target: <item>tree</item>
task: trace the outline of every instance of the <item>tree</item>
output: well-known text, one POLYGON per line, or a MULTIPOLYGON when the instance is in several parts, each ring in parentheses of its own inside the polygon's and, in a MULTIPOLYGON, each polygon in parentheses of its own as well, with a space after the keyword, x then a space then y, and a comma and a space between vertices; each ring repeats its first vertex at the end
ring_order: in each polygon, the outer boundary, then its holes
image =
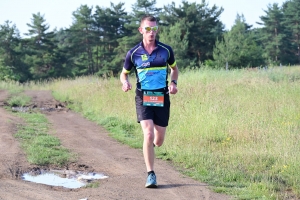
POLYGON ((263 36, 261 39, 264 46, 264 56, 266 60, 270 59, 276 63, 278 64, 282 62, 281 56, 283 51, 283 45, 285 36, 284 33, 284 28, 282 25, 283 18, 283 14, 281 8, 277 5, 279 4, 275 3, 271 5, 269 3, 267 10, 263 11, 267 14, 264 16, 260 16, 262 23, 257 23, 264 26, 262 29, 263 36))
POLYGON ((232 36, 231 32, 226 32, 225 34, 224 32, 223 39, 221 40, 217 39, 214 50, 213 51, 213 57, 215 61, 215 67, 220 68, 224 68, 229 69, 229 62, 230 64, 234 60, 232 59, 238 55, 234 55, 237 54, 237 47, 235 42, 235 38, 232 36))
MULTIPOLYGON (((289 56, 295 58, 295 64, 297 61, 299 65, 300 63, 300 1, 298 0, 290 0, 285 3, 283 7, 284 18, 283 23, 286 28, 286 33, 288 37, 288 41, 290 45, 288 49, 287 50, 289 54, 289 56)), ((292 63, 292 60, 288 60, 291 61, 292 63)))
POLYGON ((97 34, 97 38, 98 38, 96 47, 94 47, 94 53, 97 59, 96 60, 97 67, 98 69, 97 74, 101 75, 104 74, 109 74, 111 73, 115 74, 119 71, 122 64, 122 60, 117 51, 116 50, 119 45, 119 39, 125 36, 126 31, 125 26, 127 22, 127 13, 123 7, 125 3, 120 3, 116 5, 111 2, 111 7, 104 9, 97 6, 94 16, 95 22, 95 27, 97 34))
POLYGON ((237 15, 234 25, 230 31, 226 33, 224 33, 223 40, 217 40, 213 53, 214 60, 217 68, 222 68, 226 66, 226 69, 234 68, 238 68, 258 66, 263 62, 261 55, 262 52, 260 47, 258 47, 255 40, 254 33, 249 30, 250 26, 246 23, 243 15, 237 15))
POLYGON ((18 29, 16 27, 13 23, 9 21, 5 21, 4 25, 0 25, 0 58, 1 74, 0 76, 4 79, 11 79, 19 81, 24 81, 28 79, 28 70, 24 63, 22 61, 22 57, 21 40, 18 29))
POLYGON ((162 29, 160 33, 159 34, 159 40, 162 42, 167 44, 171 46, 174 52, 176 59, 176 61, 177 65, 183 68, 189 67, 190 62, 187 58, 188 42, 189 31, 188 33, 184 20, 180 21, 178 21, 178 22, 171 26, 166 27, 162 27, 162 29))
POLYGON ((96 42, 96 33, 93 26, 94 20, 92 14, 92 6, 91 8, 86 5, 81 5, 77 10, 73 12, 74 20, 72 26, 68 30, 69 34, 68 35, 68 39, 67 41, 69 45, 69 51, 73 53, 72 59, 74 64, 73 72, 77 75, 84 75, 93 74, 96 72, 94 60, 93 55, 93 47, 96 42))
POLYGON ((174 2, 171 4, 164 7, 164 11, 161 16, 162 23, 168 25, 173 25, 179 20, 185 20, 189 33, 188 39, 189 43, 188 54, 188 58, 192 60, 196 58, 199 63, 207 59, 212 58, 213 46, 217 38, 221 36, 224 26, 219 19, 220 16, 223 11, 223 8, 219 8, 214 5, 210 8, 209 8, 207 3, 203 0, 201 4, 194 3, 190 3, 187 1, 182 1, 182 5, 177 8, 174 2))
POLYGON ((55 74, 56 68, 55 57, 56 41, 54 41, 54 32, 49 32, 49 26, 46 22, 44 16, 39 13, 36 14, 33 14, 33 18, 31 20, 31 24, 27 24, 30 29, 28 31, 25 35, 29 36, 29 38, 24 39, 23 42, 25 53, 25 63, 30 67, 29 69, 34 79, 48 78, 51 74, 55 74))

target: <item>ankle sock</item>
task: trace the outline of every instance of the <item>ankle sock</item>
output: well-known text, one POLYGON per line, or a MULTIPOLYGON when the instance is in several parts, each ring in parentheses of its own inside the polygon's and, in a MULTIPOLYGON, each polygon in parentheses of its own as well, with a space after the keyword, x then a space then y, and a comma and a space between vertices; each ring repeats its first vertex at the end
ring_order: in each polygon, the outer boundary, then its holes
POLYGON ((154 171, 149 171, 148 173, 148 177, 150 174, 155 174, 154 171))

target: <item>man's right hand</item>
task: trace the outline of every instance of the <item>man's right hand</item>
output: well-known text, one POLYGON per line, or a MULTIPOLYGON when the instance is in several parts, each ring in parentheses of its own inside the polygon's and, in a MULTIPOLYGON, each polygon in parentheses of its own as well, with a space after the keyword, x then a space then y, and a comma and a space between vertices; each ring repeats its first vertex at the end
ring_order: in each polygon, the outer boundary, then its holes
POLYGON ((127 91, 132 89, 132 85, 128 82, 130 81, 124 81, 122 86, 122 90, 125 92, 127 92, 127 91))

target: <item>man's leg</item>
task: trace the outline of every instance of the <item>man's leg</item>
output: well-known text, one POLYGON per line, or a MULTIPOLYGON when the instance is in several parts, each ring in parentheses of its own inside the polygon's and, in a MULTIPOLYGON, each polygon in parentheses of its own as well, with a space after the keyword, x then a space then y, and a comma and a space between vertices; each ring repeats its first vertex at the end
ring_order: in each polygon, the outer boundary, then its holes
POLYGON ((141 120, 140 123, 143 131, 144 137, 143 146, 143 150, 144 158, 146 166, 147 172, 155 170, 154 169, 154 149, 153 145, 154 139, 154 125, 153 120, 141 120))
POLYGON ((146 166, 148 172, 154 170, 154 160, 155 156, 154 151, 153 144, 156 146, 160 146, 163 144, 165 136, 166 128, 167 127, 162 127, 154 124, 152 120, 143 120, 139 123, 141 124, 144 136, 143 148, 143 152, 146 166))
POLYGON ((145 186, 147 188, 155 188, 157 187, 156 176, 154 172, 154 156, 155 158, 154 151, 153 143, 154 141, 154 124, 152 120, 143 120, 141 121, 140 121, 143 131, 144 135, 143 150, 144 158, 148 174, 147 179, 145 186))
POLYGON ((162 145, 164 141, 166 131, 166 127, 162 127, 157 125, 154 125, 154 140, 153 144, 156 146, 158 146, 158 147, 162 145))
POLYGON ((144 158, 148 174, 148 175, 145 187, 148 188, 155 188, 157 187, 156 176, 154 172, 154 163, 155 155, 153 143, 157 146, 161 146, 164 140, 165 135, 166 127, 162 127, 157 125, 154 125, 153 120, 144 120, 140 122, 143 130, 144 136, 143 148, 144 158))

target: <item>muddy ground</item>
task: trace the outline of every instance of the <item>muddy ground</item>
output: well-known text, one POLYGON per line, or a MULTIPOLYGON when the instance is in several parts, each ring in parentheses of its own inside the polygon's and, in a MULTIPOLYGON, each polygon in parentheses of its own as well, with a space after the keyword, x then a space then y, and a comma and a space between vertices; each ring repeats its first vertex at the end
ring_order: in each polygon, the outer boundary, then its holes
POLYGON ((62 168, 62 170, 67 169, 98 172, 110 177, 102 180, 96 180, 100 183, 98 188, 88 188, 70 189, 63 187, 57 187, 34 183, 22 180, 21 176, 23 172, 27 172, 36 168, 48 168, 54 166, 35 166, 28 163, 18 141, 13 136, 17 131, 17 125, 23 123, 21 119, 18 118, 4 108, 5 100, 9 97, 6 91, 0 89, 0 200, 68 200, 73 200, 86 199, 90 200, 123 199, 130 199, 145 200, 149 199, 172 200, 189 200, 193 199, 202 200, 220 200, 231 199, 227 196, 212 192, 205 183, 198 182, 181 174, 169 163, 165 161, 157 159, 155 161, 155 169, 159 186, 157 189, 148 189, 144 188, 147 174, 146 174, 142 151, 137 149, 133 149, 116 141, 109 136, 107 131, 93 122, 87 120, 79 114, 67 109, 64 105, 53 99, 50 91, 26 91, 25 93, 32 97, 32 106, 39 108, 48 108, 43 111, 51 125, 51 134, 59 138, 63 146, 69 149, 78 156, 76 163, 70 163, 62 168))

